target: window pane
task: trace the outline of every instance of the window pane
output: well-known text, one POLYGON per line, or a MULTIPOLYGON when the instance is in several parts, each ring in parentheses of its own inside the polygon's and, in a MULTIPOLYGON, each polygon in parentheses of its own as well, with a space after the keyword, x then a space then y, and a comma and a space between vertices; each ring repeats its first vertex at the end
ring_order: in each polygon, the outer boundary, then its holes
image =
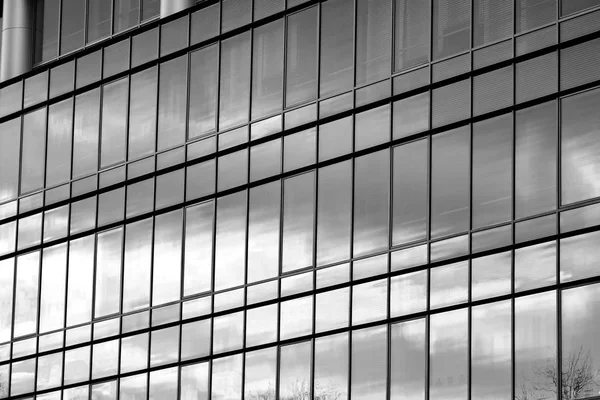
MULTIPOLYGON (((563 393, 572 393, 572 399, 579 399, 592 398, 599 392, 600 384, 596 377, 599 369, 600 351, 600 346, 597 339, 599 332, 597 321, 600 316, 600 285, 596 284, 563 291, 562 296, 562 359, 563 393)), ((556 369, 546 369, 547 372, 556 373, 556 369)), ((566 395, 563 399, 567 399, 566 395)))
POLYGON ((494 42, 511 36, 513 32, 513 0, 474 0, 474 38, 474 46, 478 46, 494 42))
POLYGON ((390 105, 385 105, 380 107, 360 113, 355 116, 355 150, 361 150, 390 140, 390 105))
POLYGON ((352 335, 351 398, 357 400, 371 400, 386 399, 388 345, 387 325, 354 331, 352 335))
POLYGON ((275 400, 276 379, 277 365, 277 347, 272 347, 263 350, 246 353, 245 360, 245 374, 244 395, 245 399, 254 400, 275 400))
POLYGON ((254 188, 250 189, 250 203, 248 237, 248 282, 250 283, 277 276, 279 272, 279 256, 280 222, 281 184, 279 180, 272 183, 254 188))
POLYGON ((75 112, 73 154, 73 179, 96 171, 98 167, 98 152, 100 112, 100 89, 98 88, 75 97, 75 112))
POLYGON ((212 374, 211 397, 212 400, 241 400, 242 394, 242 355, 240 354, 214 360, 212 364, 212 374))
POLYGON ((430 383, 430 400, 446 400, 467 398, 468 366, 468 314, 466 308, 454 311, 430 316, 430 383))
POLYGON ((244 263, 245 253, 246 231, 246 192, 240 192, 217 199, 217 218, 215 268, 215 290, 227 288, 242 284, 244 283, 244 273, 245 267, 244 263))
POLYGON ((352 296, 352 324, 356 325, 375 321, 385 319, 387 315, 387 294, 388 290, 387 279, 364 283, 353 287, 352 296))
POLYGON ((96 272, 95 308, 94 317, 96 318, 115 313, 120 312, 120 291, 116 291, 115 288, 120 288, 121 282, 121 264, 122 242, 122 228, 118 228, 113 230, 98 234, 97 245, 96 272))
POLYGON ((144 308, 149 306, 150 290, 150 272, 152 240, 152 228, 153 220, 150 218, 126 226, 124 270, 123 285, 123 312, 131 311, 144 308))
POLYGON ((62 10, 61 33, 61 55, 65 54, 84 46, 85 32, 84 32, 86 8, 86 2, 79 0, 63 0, 61 10, 62 10))
MULTIPOLYGON (((9 289, 0 291, 0 341, 5 342, 11 340, 12 316, 13 294, 12 286, 13 288, 14 266, 14 258, 11 258, 0 261, 0 286, 4 288, 11 288, 9 289)), ((8 378, 5 375, 4 378, 8 378)))
POLYGON ((324 331, 347 327, 349 323, 349 297, 350 291, 349 287, 317 294, 316 299, 316 332, 324 332, 324 331))
POLYGON ((94 256, 94 236, 89 236, 70 242, 69 255, 69 266, 77 265, 77 268, 68 268, 68 274, 67 322, 67 326, 70 326, 86 322, 91 320, 92 306, 93 280, 94 256))
POLYGON ((428 270, 423 270, 412 273, 400 275, 392 278, 390 283, 391 287, 390 310, 392 317, 405 315, 425 311, 427 307, 428 285, 428 270))
POLYGON ((112 22, 111 17, 111 2, 104 0, 88 0, 87 17, 88 15, 87 28, 87 42, 90 43, 106 37, 110 35, 112 22))
POLYGON ((352 208, 352 161, 347 161, 323 168, 318 171, 319 186, 318 191, 317 259, 317 265, 322 265, 350 258, 350 244, 352 208))
POLYGON ((253 309, 248 309, 246 313, 246 347, 268 343, 277 340, 278 304, 273 304, 253 309))
MULTIPOLYGON (((155 152, 157 92, 157 68, 153 67, 131 76, 131 92, 129 118, 129 139, 128 158, 131 160, 155 152)), ((161 98, 163 94, 161 90, 161 98)))
POLYGON ((510 220, 512 216, 512 155, 513 151, 512 140, 512 119, 511 114, 506 115, 473 124, 473 180, 472 184, 473 196, 473 227, 477 228, 510 220))
POLYGON ((157 147, 159 151, 181 144, 185 141, 186 125, 187 83, 187 67, 188 63, 187 54, 173 60, 160 64, 159 106, 158 123, 158 143, 157 147))
POLYGON ((437 308, 466 302, 468 299, 468 280, 469 268, 468 261, 464 261, 458 263, 440 266, 431 269, 430 276, 430 308, 437 308))
POLYGON ((0 203, 17 197, 18 191, 19 167, 20 144, 21 138, 20 132, 21 130, 21 118, 17 118, 1 124, 0 125, 0 131, 3 133, 0 136, 0 203))
POLYGON ((149 387, 149 400, 176 400, 178 391, 178 377, 179 367, 174 367, 172 368, 164 369, 150 372, 149 387))
POLYGON ((42 269, 40 313, 40 333, 47 332, 64 327, 64 312, 65 300, 67 249, 66 243, 44 249, 42 259, 42 269))
POLYGON ((145 20, 151 19, 158 16, 160 11, 160 4, 159 0, 142 0, 142 21, 147 21, 145 20))
MULTIPOLYGON (((70 350, 65 352, 64 369, 64 383, 65 385, 83 381, 89 378, 90 360, 90 346, 70 350)), ((67 397, 70 399, 79 399, 76 397, 67 397)))
POLYGON ((429 116, 430 98, 429 91, 421 94, 397 101, 393 103, 393 139, 396 139, 427 130, 429 126, 429 116))
POLYGON ((391 72, 391 19, 392 13, 390 0, 357 0, 356 65, 356 84, 361 85, 377 81, 389 76, 391 72))
POLYGON ((243 347, 244 329, 244 315, 243 311, 214 318, 213 323, 213 354, 237 350, 243 347))
POLYGON ((438 237, 469 230, 469 166, 470 151, 469 146, 470 136, 469 127, 464 127, 433 136, 432 141, 432 189, 431 212, 431 237, 438 237))
POLYGON ((153 280, 153 287, 152 304, 156 305, 180 299, 181 274, 182 230, 182 209, 155 217, 154 247, 153 280))
POLYGON ((470 29, 471 0, 433 0, 433 56, 434 60, 453 55, 469 49, 471 32, 470 29))
POLYGON ((97 344, 94 344, 92 350, 93 354, 92 373, 92 379, 94 379, 116 374, 118 369, 119 362, 118 358, 119 354, 119 339, 109 341, 97 344))
MULTIPOLYGON (((202 320, 182 325, 181 352, 181 360, 183 361, 199 357, 203 357, 210 354, 211 336, 211 322, 209 318, 202 320)), ((184 307, 184 314, 183 318, 187 318, 184 307)))
POLYGON ((247 67, 250 63, 250 32, 235 36, 222 42, 221 47, 220 99, 219 128, 221 130, 241 124, 248 121, 249 104, 250 78, 250 68, 247 67))
POLYGON ((552 241, 532 246, 521 248, 515 250, 515 264, 514 269, 515 291, 521 291, 550 285, 556 283, 556 257, 557 249, 556 242, 552 241))
POLYGON ((561 0, 561 14, 564 16, 589 8, 600 5, 600 2, 597 0, 561 0))
POLYGON ((146 368, 148 363, 148 349, 149 333, 143 333, 134 336, 126 337, 121 339, 121 357, 120 372, 125 373, 141 369, 146 368))
POLYGON ((11 396, 17 395, 34 391, 35 385, 35 374, 36 358, 18 362, 12 364, 11 379, 11 396))
POLYGON ((511 321, 512 308, 511 301, 504 301, 472 308, 471 367, 472 374, 471 381, 471 388, 472 398, 481 399, 511 399, 512 389, 512 365, 511 360, 512 356, 511 321))
POLYGON ((70 178, 71 160, 71 145, 72 131, 73 103, 72 98, 49 106, 48 125, 48 142, 47 157, 46 180, 46 186, 53 186, 56 184, 64 182, 70 178))
POLYGON ((315 399, 331 399, 344 400, 348 398, 348 366, 349 360, 348 351, 348 333, 344 333, 336 335, 320 338, 315 340, 315 362, 314 395, 315 399))
POLYGON ((320 50, 321 54, 320 65, 320 93, 322 97, 331 95, 351 89, 353 85, 353 44, 354 22, 354 7, 352 1, 342 0, 332 0, 321 4, 321 39, 320 50))
POLYGON ((186 366, 181 368, 181 387, 180 400, 208 400, 209 392, 209 363, 207 362, 186 366))
POLYGON ((600 260, 600 246, 597 245, 600 243, 600 232, 593 232, 587 234, 561 239, 560 244, 560 265, 561 271, 560 276, 561 282, 565 282, 585 278, 593 277, 598 275, 597 266, 600 260))
POLYGON ((60 13, 59 0, 36 0, 36 25, 42 27, 41 38, 41 43, 35 43, 35 63, 47 61, 58 56, 58 32, 60 13))
MULTIPOLYGON (((515 18, 516 22, 516 33, 530 30, 555 21, 556 17, 557 0, 515 0, 515 4, 516 14, 515 18)), ((573 0, 569 0, 571 3, 573 0)))
POLYGON ((209 291, 212 286, 212 253, 213 231, 214 203, 211 201, 186 209, 185 236, 184 296, 209 291))
POLYGON ((127 78, 119 80, 103 86, 102 119, 101 165, 102 168, 125 160, 126 141, 127 109, 128 96, 127 95, 128 85, 127 78))
POLYGON ((315 189, 315 173, 312 172, 284 180, 284 209, 283 232, 283 262, 282 271, 286 272, 305 267, 311 266, 313 261, 313 244, 315 189))
POLYGON ((286 106, 289 107, 316 98, 317 80, 317 7, 313 7, 288 17, 287 25, 286 90, 286 106))
POLYGON ((512 252, 506 252, 473 259, 471 262, 472 300, 479 300, 485 298, 507 294, 511 292, 512 259, 512 252))
POLYGON ((113 13, 114 25, 114 32, 115 34, 130 28, 138 24, 139 23, 140 5, 140 0, 115 0, 113 13))
POLYGON ((41 108, 24 116, 23 123, 21 173, 21 193, 23 194, 42 187, 44 184, 44 165, 46 141, 46 108, 41 108))
POLYGON ((584 200, 595 197, 600 196, 600 187, 595 183, 600 181, 600 140, 598 136, 600 129, 600 116, 597 111, 600 107, 600 90, 593 90, 574 96, 562 99, 561 108, 561 172, 562 176, 561 183, 561 200, 563 204, 584 200))
POLYGON ((390 398, 394 400, 425 400, 426 353, 426 326, 424 318, 392 325, 391 328, 391 369, 390 373, 391 379, 390 398))
POLYGON ((122 378, 119 379, 119 388, 120 392, 119 397, 120 400, 146 400, 147 394, 147 376, 146 373, 122 378))
POLYGON ((178 326, 168 328, 154 331, 151 332, 151 335, 150 366, 155 366, 179 361, 179 345, 180 327, 178 326))
POLYGON ((556 105, 554 101, 517 112, 515 124, 516 128, 515 138, 516 154, 516 172, 515 192, 516 219, 552 210, 556 207, 556 158, 557 144, 556 105))
POLYGON ((311 371, 311 342, 305 342, 297 344, 280 347, 279 382, 279 395, 282 400, 311 399, 311 385, 310 381, 311 371))
POLYGON ((14 338, 36 332, 37 328, 38 300, 38 280, 40 267, 39 263, 40 259, 39 251, 17 257, 17 264, 14 313, 14 338))
POLYGON ((360 157, 355 160, 354 195, 354 256, 362 255, 388 248, 389 237, 388 228, 388 221, 389 207, 388 203, 390 182, 389 176, 390 172, 389 163, 389 150, 384 150, 372 154, 360 157))
POLYGON ((283 340, 295 337, 311 334, 312 332, 312 326, 313 296, 308 296, 288 301, 281 303, 280 310, 280 339, 283 340))
POLYGON ((216 107, 218 84, 218 45, 213 45, 191 53, 190 56, 190 82, 189 127, 189 139, 194 138, 215 130, 216 118, 216 107))
POLYGON ((429 59, 430 6, 429 1, 419 0, 395 0, 395 70, 398 71, 412 67, 427 62, 429 59))
POLYGON ((556 347, 557 343, 556 332, 556 292, 548 292, 515 299, 515 398, 534 398, 557 399, 556 379, 546 373, 550 371, 556 371, 556 347))
POLYGON ((393 244, 396 245, 425 239, 427 234, 428 190, 428 140, 421 140, 394 148, 393 173, 393 244))
POLYGON ((271 114, 282 109, 283 86, 283 19, 254 29, 253 56, 252 99, 252 119, 271 114))

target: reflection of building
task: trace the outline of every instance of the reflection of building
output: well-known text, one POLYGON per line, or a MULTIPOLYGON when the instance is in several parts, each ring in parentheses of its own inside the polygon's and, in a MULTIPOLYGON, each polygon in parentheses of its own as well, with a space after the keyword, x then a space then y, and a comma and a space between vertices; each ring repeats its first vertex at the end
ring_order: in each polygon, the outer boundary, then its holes
POLYGON ((600 0, 205 0, 4 0, 0 92, 0 398, 157 400, 182 398, 267 399, 469 399, 595 398, 600 391, 600 324, 600 112, 600 0))

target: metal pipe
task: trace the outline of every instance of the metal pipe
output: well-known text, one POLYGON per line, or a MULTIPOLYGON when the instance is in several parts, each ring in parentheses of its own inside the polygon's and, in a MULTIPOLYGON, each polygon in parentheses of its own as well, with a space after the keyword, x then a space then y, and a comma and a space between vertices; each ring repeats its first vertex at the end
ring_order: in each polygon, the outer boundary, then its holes
POLYGON ((160 7, 160 17, 162 18, 175 13, 193 6, 195 4, 195 0, 161 0, 160 7))
POLYGON ((32 69, 33 53, 34 0, 4 0, 3 7, 2 42, 0 61, 0 82, 27 72, 32 69))

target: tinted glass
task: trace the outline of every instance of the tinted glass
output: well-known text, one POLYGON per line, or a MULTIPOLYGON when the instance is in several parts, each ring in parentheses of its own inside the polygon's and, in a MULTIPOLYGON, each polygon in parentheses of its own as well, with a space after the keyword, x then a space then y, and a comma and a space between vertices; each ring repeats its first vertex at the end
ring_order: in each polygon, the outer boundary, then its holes
POLYGON ((248 282, 254 282, 273 277, 278 275, 279 256, 281 185, 280 181, 250 189, 250 203, 248 236, 248 282))
POLYGON ((470 45, 471 29, 470 13, 471 4, 470 0, 433 0, 433 58, 438 59, 453 55, 469 49, 470 45))
POLYGON ((387 373, 388 341, 387 326, 376 326, 378 327, 364 329, 353 332, 352 337, 351 370, 351 387, 350 387, 352 399, 386 399, 387 373))
POLYGON ((20 190, 22 194, 42 187, 44 183, 44 166, 46 138, 46 109, 42 108, 28 114, 23 117, 23 125, 21 167, 21 186, 20 190))
POLYGON ((283 85, 283 20, 279 20, 258 28, 254 30, 253 44, 252 89, 252 119, 271 114, 282 109, 283 85))
POLYGON ((317 8, 313 7, 309 9, 292 15, 288 17, 287 28, 286 99, 286 107, 314 99, 316 95, 317 83, 317 8))
POLYGON ((244 33, 222 42, 221 47, 220 99, 219 128, 224 129, 240 124, 248 120, 249 105, 250 77, 250 68, 247 68, 250 62, 250 33, 244 33))
POLYGON ((81 47, 84 45, 85 33, 84 31, 86 10, 86 2, 79 0, 62 0, 61 40, 60 51, 61 55, 68 53, 81 47))
MULTIPOLYGON (((131 76, 131 86, 129 118, 129 138, 128 157, 130 160, 155 152, 157 93, 157 68, 153 67, 131 76)), ((161 90, 161 98, 163 94, 161 90)))
POLYGON ((391 365, 390 376, 391 380, 390 397, 396 400, 421 400, 425 398, 426 347, 425 319, 411 321, 397 324, 391 326, 391 365))
POLYGON ((428 0, 396 0, 395 3, 395 70, 397 71, 409 68, 429 61, 430 12, 430 5, 428 0))
POLYGON ((18 193, 20 142, 21 118, 17 118, 1 124, 0 129, 3 133, 0 136, 0 203, 16 197, 18 193))
POLYGON ((101 167, 105 167, 125 160, 126 139, 126 135, 128 91, 128 83, 127 79, 123 79, 103 86, 102 116, 101 167))
POLYGON ((215 269, 215 290, 236 286, 244 283, 244 266, 246 231, 246 194, 244 191, 221 198, 217 200, 217 219, 216 242, 215 269))
POLYGON ((216 104, 218 84, 218 49, 216 44, 197 51, 190 54, 190 82, 189 127, 188 125, 190 139, 215 130, 216 124, 216 104))
POLYGON ((313 265, 312 264, 313 250, 314 210, 315 174, 312 172, 284 180, 284 199, 283 210, 284 214, 283 225, 283 256, 282 254, 283 271, 285 272, 313 265))
POLYGON ((87 14, 88 18, 87 25, 87 42, 89 43, 109 36, 111 32, 112 21, 111 16, 111 3, 104 0, 88 0, 87 14))
POLYGON ((388 0, 357 0, 356 41, 356 84, 361 85, 377 81, 389 76, 391 71, 391 28, 392 18, 391 2, 388 0))
POLYGON ((98 151, 99 137, 100 115, 100 90, 99 88, 75 97, 75 116, 74 127, 73 150, 73 177, 76 178, 96 171, 98 167, 98 151))
POLYGON ((321 54, 320 65, 320 96, 327 96, 349 90, 353 85, 353 33, 354 11, 353 2, 344 0, 334 0, 321 4, 321 39, 320 50, 321 54))
POLYGON ((159 151, 165 149, 181 144, 185 141, 186 134, 186 114, 187 92, 187 67, 188 63, 187 56, 182 56, 160 65, 160 75, 158 121, 158 138, 157 147, 159 151))
POLYGON ((71 150, 73 114, 73 102, 71 98, 53 105, 49 107, 48 118, 48 133, 46 179, 46 186, 53 186, 56 184, 64 182, 70 178, 71 162, 71 150))

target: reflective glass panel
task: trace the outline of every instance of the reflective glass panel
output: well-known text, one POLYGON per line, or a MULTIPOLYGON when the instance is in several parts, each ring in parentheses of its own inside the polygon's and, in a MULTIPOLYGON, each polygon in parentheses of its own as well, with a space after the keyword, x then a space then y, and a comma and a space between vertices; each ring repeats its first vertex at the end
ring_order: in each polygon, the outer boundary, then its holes
POLYGON ((310 341, 291 345, 280 347, 279 380, 279 396, 281 400, 307 399, 311 398, 311 350, 312 346, 310 341))
POLYGON ((246 228, 246 193, 242 191, 234 194, 219 198, 217 201, 217 215, 215 269, 215 290, 227 288, 242 284, 244 284, 246 228))
POLYGON ((391 366, 390 375, 391 379, 390 398, 394 400, 421 400, 425 399, 426 357, 426 325, 424 319, 415 320, 391 325, 391 366))
POLYGON ((151 260, 152 236, 152 228, 153 222, 150 217, 149 219, 126 225, 123 288, 123 312, 127 312, 144 308, 149 306, 150 292, 151 260))
POLYGON ((156 305, 180 299, 182 247, 182 210, 178 210, 173 212, 157 216, 155 220, 154 244, 153 285, 152 304, 156 305))
POLYGON ((122 228, 119 228, 98 234, 97 245, 96 270, 95 309, 94 314, 95 318, 119 312, 120 308, 120 292, 113 289, 119 288, 121 284, 121 264, 122 242, 122 228))
POLYGON ((184 296, 196 293, 204 292, 210 290, 212 286, 212 255, 214 203, 210 201, 186 209, 185 214, 185 256, 184 277, 184 296))
POLYGON ((313 7, 287 17, 286 95, 286 106, 288 107, 314 99, 316 97, 317 85, 317 48, 318 44, 317 25, 317 7, 313 7))
MULTIPOLYGON (((154 152, 155 148, 157 95, 157 67, 153 67, 131 76, 129 123, 129 136, 128 159, 135 159, 154 152)), ((161 99, 163 94, 161 91, 161 99)))
POLYGON ((101 146, 101 167, 105 167, 125 160, 126 137, 128 90, 128 82, 126 78, 108 84, 103 86, 101 146))
POLYGON ((245 373, 244 398, 250 400, 275 400, 277 364, 277 347, 272 347, 262 350, 246 353, 245 360, 245 373))
POLYGON ((277 276, 279 271, 280 210, 281 196, 281 184, 279 180, 278 181, 250 189, 250 203, 248 235, 248 282, 250 283, 277 276))
POLYGON ((388 327, 385 325, 354 331, 352 335, 351 372, 351 398, 359 400, 386 400, 387 384, 388 335, 388 327))
POLYGON ((160 74, 158 116, 158 130, 157 149, 160 151, 184 143, 186 136, 187 81, 187 73, 188 59, 186 54, 173 60, 168 61, 160 65, 160 74))
POLYGON ((312 265, 313 259, 313 245, 315 189, 315 173, 311 172, 284 180, 283 229, 283 252, 282 256, 283 272, 286 272, 312 265))

